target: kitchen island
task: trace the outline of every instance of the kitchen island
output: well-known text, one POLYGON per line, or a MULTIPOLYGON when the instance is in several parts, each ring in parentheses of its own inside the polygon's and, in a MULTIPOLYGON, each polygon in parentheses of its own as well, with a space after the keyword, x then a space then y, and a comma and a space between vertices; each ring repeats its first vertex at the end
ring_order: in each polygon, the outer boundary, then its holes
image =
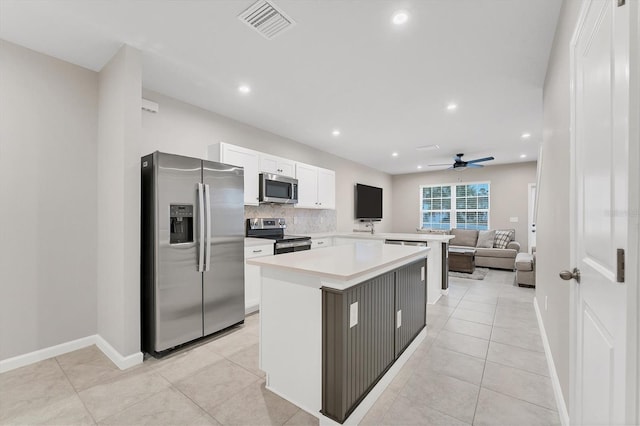
POLYGON ((260 339, 260 368, 265 371, 267 388, 319 418, 322 424, 340 423, 354 424, 359 422, 416 347, 425 338, 426 310, 427 258, 430 249, 426 247, 404 246, 359 242, 352 244, 246 260, 250 264, 261 266, 260 339))
POLYGON ((441 296, 448 294, 448 249, 449 241, 455 237, 453 235, 434 233, 378 233, 362 232, 340 233, 333 232, 325 233, 311 234, 312 242, 312 247, 314 247, 313 243, 316 239, 323 240, 330 239, 329 241, 325 241, 324 246, 332 245, 351 244, 356 241, 368 241, 377 242, 381 244, 416 245, 424 244, 431 248, 428 260, 428 279, 427 300, 427 304, 435 304, 441 296))

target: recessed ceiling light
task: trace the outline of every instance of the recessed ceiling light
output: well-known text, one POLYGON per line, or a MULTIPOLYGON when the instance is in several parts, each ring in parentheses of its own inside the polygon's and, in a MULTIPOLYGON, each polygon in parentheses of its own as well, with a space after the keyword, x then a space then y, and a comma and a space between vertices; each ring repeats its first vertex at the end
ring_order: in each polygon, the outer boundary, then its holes
POLYGON ((393 152, 392 155, 393 157, 397 157, 398 155, 398 153, 397 152, 393 152))
POLYGON ((332 135, 337 137, 337 135, 338 137, 341 133, 339 129, 335 129, 332 131, 332 135))
POLYGON ((525 158, 528 156, 526 154, 522 154, 521 153, 520 158, 525 158))
POLYGON ((247 94, 251 92, 251 90, 250 86, 246 85, 241 85, 238 87, 238 91, 243 94, 247 94))
POLYGON ((527 139, 531 137, 531 134, 529 133, 523 133, 521 136, 522 139, 527 139))
POLYGON ((457 104, 453 103, 449 103, 446 108, 447 110, 452 111, 456 110, 457 108, 457 104))
POLYGON ((393 14, 392 22, 396 25, 401 25, 405 24, 408 20, 409 16, 407 12, 405 11, 397 11, 393 14))
POLYGON ((422 169, 422 167, 423 166, 419 165, 418 164, 417 169, 422 169))

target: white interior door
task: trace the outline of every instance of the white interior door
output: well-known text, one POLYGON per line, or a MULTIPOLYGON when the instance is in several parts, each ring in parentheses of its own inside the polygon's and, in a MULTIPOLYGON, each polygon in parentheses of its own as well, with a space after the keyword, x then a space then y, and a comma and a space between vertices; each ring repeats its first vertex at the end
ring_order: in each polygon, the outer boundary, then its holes
POLYGON ((528 186, 528 252, 532 253, 532 248, 536 246, 536 236, 535 209, 536 191, 537 187, 535 183, 530 183, 528 186))
POLYGON ((626 249, 627 235, 627 218, 617 212, 627 211, 629 181, 628 177, 629 81, 628 76, 629 54, 629 6, 618 7, 616 0, 586 0, 583 5, 583 11, 571 45, 573 90, 572 95, 574 162, 572 188, 575 199, 572 229, 572 260, 580 272, 579 282, 572 280, 572 367, 571 382, 572 394, 570 410, 572 424, 607 425, 628 423, 627 410, 627 380, 634 380, 633 374, 627 375, 628 364, 636 361, 627 359, 627 300, 628 285, 618 282, 616 249, 626 249))

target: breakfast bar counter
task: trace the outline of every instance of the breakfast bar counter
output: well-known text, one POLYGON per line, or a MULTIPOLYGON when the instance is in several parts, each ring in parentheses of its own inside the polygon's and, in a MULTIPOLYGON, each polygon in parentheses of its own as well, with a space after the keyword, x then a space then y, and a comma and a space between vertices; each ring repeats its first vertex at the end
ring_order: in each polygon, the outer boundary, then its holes
POLYGON ((426 334, 426 309, 427 257, 430 249, 426 247, 404 246, 359 242, 352 244, 246 260, 250 264, 261 266, 260 339, 260 368, 265 371, 267 388, 320 419, 321 424, 354 424, 360 421, 426 334))

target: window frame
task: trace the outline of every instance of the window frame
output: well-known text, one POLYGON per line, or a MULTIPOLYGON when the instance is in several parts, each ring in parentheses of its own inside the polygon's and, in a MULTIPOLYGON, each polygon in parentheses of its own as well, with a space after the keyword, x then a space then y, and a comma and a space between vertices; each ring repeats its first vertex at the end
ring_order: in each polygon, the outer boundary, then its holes
MULTIPOLYGON (((462 182, 446 183, 420 184, 419 189, 418 229, 421 229, 423 225, 423 215, 425 211, 423 208, 423 196, 424 188, 428 188, 449 186, 451 191, 451 207, 448 211, 450 216, 450 221, 449 223, 450 229, 456 228, 458 224, 457 219, 457 215, 458 211, 457 206, 457 195, 456 186, 461 185, 478 185, 485 184, 489 186, 488 206, 486 210, 487 213, 487 230, 491 230, 491 198, 492 194, 491 185, 491 181, 487 180, 485 181, 462 182)), ((485 209, 477 209, 473 209, 478 212, 485 211, 485 209)), ((469 209, 459 210, 463 212, 469 211, 469 209)))

